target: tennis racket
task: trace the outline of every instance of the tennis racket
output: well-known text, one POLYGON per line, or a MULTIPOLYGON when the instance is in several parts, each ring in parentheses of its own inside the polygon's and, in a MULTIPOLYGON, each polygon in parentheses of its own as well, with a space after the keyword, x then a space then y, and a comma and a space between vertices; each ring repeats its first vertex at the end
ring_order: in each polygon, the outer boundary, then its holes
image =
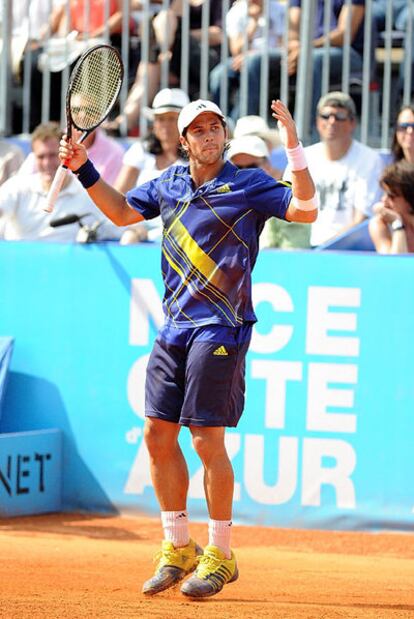
MULTIPOLYGON (((71 73, 66 96, 66 108, 67 136, 71 139, 73 126, 82 134, 77 142, 81 142, 104 121, 109 114, 117 99, 122 85, 124 70, 122 60, 118 51, 110 45, 97 45, 84 52, 75 65, 71 73)), ((68 170, 65 163, 58 168, 48 194, 44 210, 51 213, 68 170)))

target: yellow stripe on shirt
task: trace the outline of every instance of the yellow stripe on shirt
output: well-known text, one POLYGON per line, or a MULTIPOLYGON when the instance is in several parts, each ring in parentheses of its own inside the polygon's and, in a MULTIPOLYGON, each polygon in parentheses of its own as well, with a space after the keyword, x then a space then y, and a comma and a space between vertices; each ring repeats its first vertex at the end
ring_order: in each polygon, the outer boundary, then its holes
POLYGON ((210 257, 197 243, 191 236, 183 224, 177 219, 169 228, 168 233, 172 235, 178 244, 182 249, 196 269, 210 282, 220 290, 225 291, 231 289, 232 283, 226 275, 210 257))

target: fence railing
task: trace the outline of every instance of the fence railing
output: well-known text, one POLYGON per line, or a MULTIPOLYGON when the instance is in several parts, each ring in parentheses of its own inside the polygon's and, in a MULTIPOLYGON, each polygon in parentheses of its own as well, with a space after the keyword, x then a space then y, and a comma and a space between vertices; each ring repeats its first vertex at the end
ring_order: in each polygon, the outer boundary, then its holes
MULTIPOLYGON (((334 88, 348 92, 356 98, 360 115, 359 136, 362 142, 382 148, 389 148, 390 132, 398 105, 410 103, 412 89, 413 1, 407 0, 405 33, 394 31, 394 1, 388 0, 384 30, 378 34, 373 24, 374 0, 365 0, 364 47, 361 70, 353 73, 351 67, 351 21, 347 20, 343 46, 341 75, 338 80, 329 80, 331 43, 326 36, 323 48, 323 66, 320 85, 312 84, 314 24, 318 0, 302 1, 300 28, 300 53, 296 75, 288 75, 289 16, 291 7, 289 0, 280 0, 279 4, 285 9, 283 34, 277 51, 267 44, 262 48, 260 67, 260 101, 258 113, 269 120, 269 97, 281 97, 293 110, 300 134, 305 143, 311 140, 313 121, 312 94, 317 85, 322 94, 334 88), (270 79, 278 62, 277 83, 270 79)), ((83 4, 85 28, 82 44, 74 38, 69 25, 58 37, 52 33, 50 21, 45 21, 45 35, 40 44, 36 41, 39 25, 33 23, 33 14, 39 17, 36 3, 49 16, 60 4, 68 25, 70 21, 70 0, 0 0, 0 135, 27 134, 32 130, 34 105, 40 108, 40 121, 45 122, 51 117, 50 95, 57 96, 55 82, 56 66, 60 65, 60 121, 64 122, 64 97, 76 48, 86 44, 91 34, 87 26, 97 0, 85 0, 83 4), (33 78, 41 66, 42 90, 37 92, 33 78), (25 18, 16 24, 15 12, 22 4, 25 18)), ((151 21, 155 12, 168 9, 170 0, 149 1, 122 0, 122 17, 118 41, 129 80, 125 81, 121 94, 119 108, 124 108, 135 75, 137 55, 144 68, 141 109, 152 103, 148 98, 148 64, 151 60, 152 38, 151 21)), ((201 21, 201 51, 198 84, 191 86, 202 97, 209 97, 209 54, 208 31, 211 3, 218 0, 204 0, 201 21)), ((182 0, 181 31, 181 68, 179 86, 189 92, 189 69, 193 61, 190 55, 190 0, 182 0)), ((230 56, 225 21, 233 0, 219 0, 222 6, 222 24, 223 32, 220 49, 220 62, 225 64, 230 56)), ((250 94, 246 62, 240 69, 239 105, 240 115, 245 115, 250 94)), ((228 113, 230 93, 227 68, 221 74, 220 104, 224 112, 228 113)), ((275 0, 263 0, 263 37, 270 40, 269 23, 275 0)), ((162 53, 160 88, 170 85, 170 60, 167 53, 162 53)), ((105 24, 100 38, 111 41, 109 26, 110 0, 103 0, 105 24)), ((323 32, 328 33, 331 25, 332 0, 324 0, 323 32)), ((141 133, 146 130, 147 120, 142 113, 138 120, 141 133)), ((243 50, 248 51, 249 42, 246 30, 243 50)), ((128 135, 125 122, 121 127, 121 135, 128 135)), ((351 7, 352 0, 344 0, 345 7, 351 7)), ((161 52, 167 52, 164 42, 161 52)))

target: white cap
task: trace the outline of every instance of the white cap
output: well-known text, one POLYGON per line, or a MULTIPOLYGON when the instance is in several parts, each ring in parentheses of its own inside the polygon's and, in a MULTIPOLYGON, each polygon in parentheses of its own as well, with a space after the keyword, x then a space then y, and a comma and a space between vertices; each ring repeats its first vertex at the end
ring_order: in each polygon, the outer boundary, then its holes
POLYGON ((218 117, 225 122, 225 116, 217 105, 210 101, 199 99, 198 100, 191 102, 182 109, 178 118, 178 129, 181 136, 185 130, 200 114, 208 112, 215 113, 218 117))
POLYGON ((247 135, 249 136, 244 136, 231 140, 229 148, 226 155, 229 160, 235 155, 244 154, 260 158, 269 158, 269 151, 265 142, 259 136, 247 135))
POLYGON ((166 88, 159 91, 155 96, 153 100, 152 107, 147 107, 143 109, 143 113, 147 118, 152 119, 156 115, 171 112, 180 112, 190 101, 188 95, 182 90, 178 88, 166 88))
POLYGON ((266 122, 261 116, 253 115, 248 115, 239 118, 236 124, 233 135, 237 138, 248 135, 255 135, 260 137, 263 139, 271 142, 274 147, 280 144, 279 135, 277 129, 271 129, 266 122))

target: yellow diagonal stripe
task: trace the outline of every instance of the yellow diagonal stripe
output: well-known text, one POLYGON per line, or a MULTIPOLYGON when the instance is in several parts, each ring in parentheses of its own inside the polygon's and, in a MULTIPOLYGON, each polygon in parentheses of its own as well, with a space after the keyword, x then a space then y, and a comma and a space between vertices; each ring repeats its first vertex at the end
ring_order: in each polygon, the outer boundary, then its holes
POLYGON ((191 236, 183 224, 178 219, 170 226, 169 233, 171 234, 195 267, 205 278, 220 290, 226 291, 230 289, 232 285, 229 279, 213 260, 204 251, 191 236))

